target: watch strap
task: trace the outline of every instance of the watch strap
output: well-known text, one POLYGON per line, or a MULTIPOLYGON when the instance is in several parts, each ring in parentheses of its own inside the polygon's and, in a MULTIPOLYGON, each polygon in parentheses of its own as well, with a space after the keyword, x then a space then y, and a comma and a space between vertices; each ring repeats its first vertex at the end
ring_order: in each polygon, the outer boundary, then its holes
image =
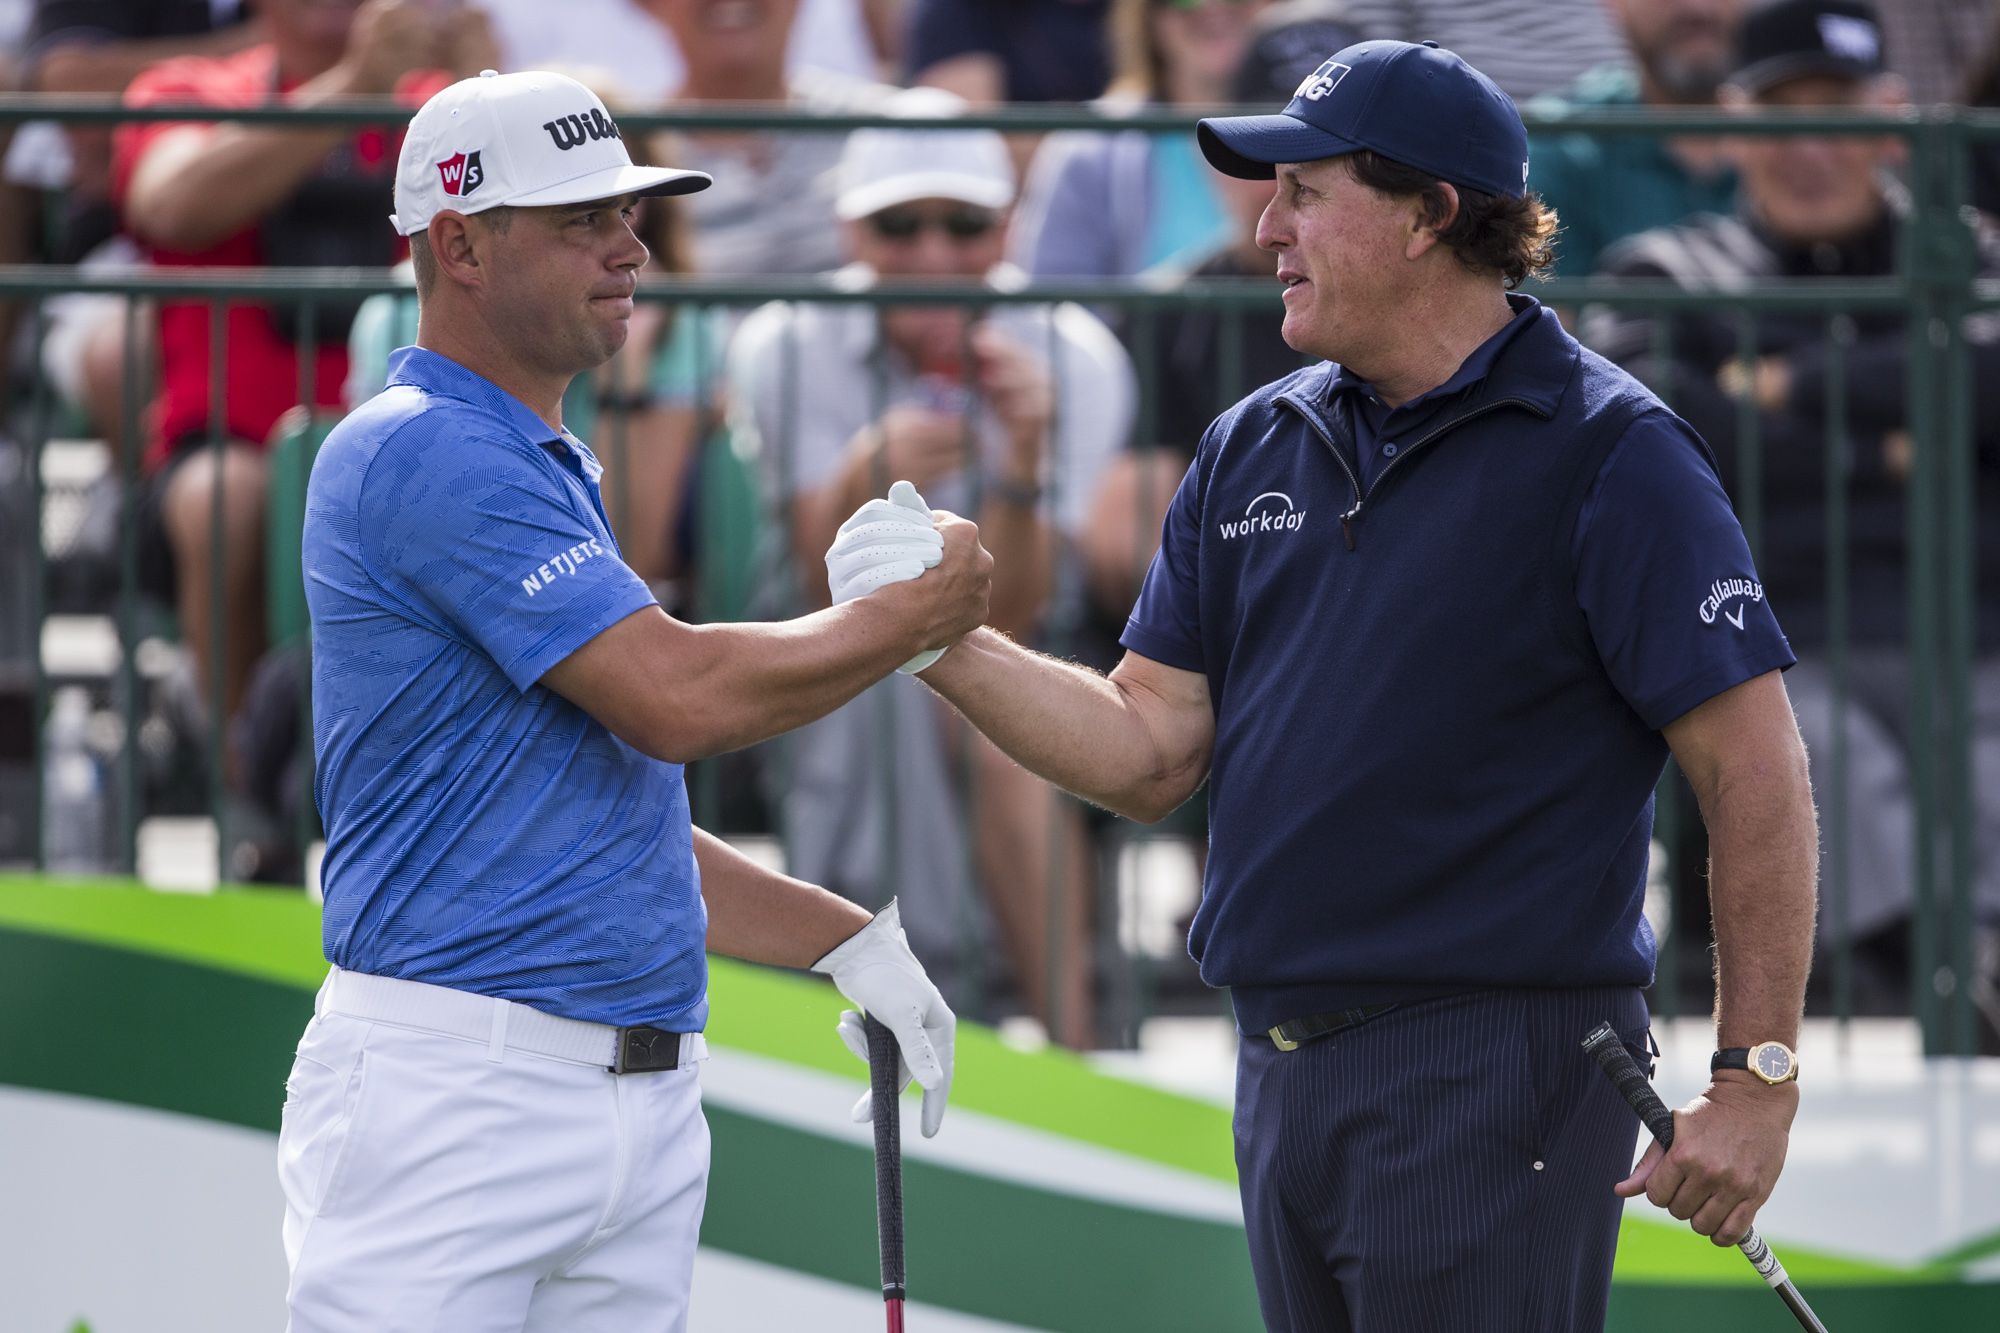
POLYGON ((1798 1061, 1796 1053, 1784 1043, 1772 1041, 1749 1047, 1722 1048, 1712 1053, 1710 1066, 1711 1074, 1727 1069, 1746 1070, 1765 1083, 1774 1086, 1796 1081, 1798 1077, 1798 1061), (1785 1055, 1787 1068, 1781 1076, 1773 1077, 1757 1065, 1759 1053, 1767 1049, 1775 1049, 1785 1055))
POLYGON ((1750 1047, 1735 1047, 1718 1049, 1712 1054, 1710 1065, 1711 1073, 1726 1069, 1749 1070, 1750 1047))

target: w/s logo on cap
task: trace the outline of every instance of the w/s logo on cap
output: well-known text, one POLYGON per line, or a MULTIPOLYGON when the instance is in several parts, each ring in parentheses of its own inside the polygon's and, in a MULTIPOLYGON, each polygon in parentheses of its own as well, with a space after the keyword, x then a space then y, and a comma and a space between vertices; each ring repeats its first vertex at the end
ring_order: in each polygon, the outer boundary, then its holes
POLYGON ((1329 59, 1299 84, 1294 94, 1295 98, 1301 97, 1313 101, 1321 100, 1331 93, 1351 69, 1349 65, 1329 59))
POLYGON ((567 115, 543 124, 558 149, 565 151, 589 141, 623 138, 615 123, 601 109, 593 108, 583 113, 567 115))
POLYGON ((447 195, 462 197, 470 195, 484 180, 479 150, 468 153, 461 152, 435 164, 440 173, 442 189, 447 195))

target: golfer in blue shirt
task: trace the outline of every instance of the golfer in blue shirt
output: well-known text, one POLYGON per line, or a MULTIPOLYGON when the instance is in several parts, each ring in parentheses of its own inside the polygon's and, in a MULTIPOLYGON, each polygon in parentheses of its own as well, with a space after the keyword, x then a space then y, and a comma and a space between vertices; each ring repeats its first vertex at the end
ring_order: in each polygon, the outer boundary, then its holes
POLYGON ((1263 1317, 1270 1329, 1417 1332, 1601 1330, 1623 1195, 1646 1194, 1720 1245, 1740 1237, 1777 1181, 1797 1100, 1795 1044, 1812 939, 1817 839, 1803 752, 1780 674, 1793 660, 1704 444, 1644 387, 1573 341, 1550 311, 1510 289, 1548 262, 1556 218, 1525 192, 1527 140, 1514 106, 1484 75, 1432 44, 1373 41, 1343 49, 1308 76, 1282 114, 1203 121, 1201 148, 1222 172, 1276 181, 1258 236, 1283 287, 1285 341, 1322 362, 1254 393, 1213 422, 1174 501, 1109 678, 1029 652, 988 629, 969 636, 923 677, 1018 761, 1052 781, 1127 816, 1153 821, 1209 783, 1210 852, 1189 946, 1210 984, 1230 987, 1241 1036, 1235 1133, 1246 1224, 1263 1317), (1670 752, 1695 788, 1710 830, 1720 1045, 1713 1082, 1680 1113, 1673 1149, 1631 1167, 1638 1122, 1579 1046, 1604 1019, 1643 1058, 1655 943, 1642 911, 1655 786, 1670 752))
MULTIPOLYGON (((605 108, 580 83, 548 73, 487 74, 439 92, 413 119, 399 161, 393 223, 410 238, 421 308, 418 345, 396 354, 388 388, 337 426, 318 455, 309 489, 303 553, 312 626, 317 795, 326 828, 324 943, 332 966, 288 1083, 280 1145, 291 1330, 682 1330, 709 1162, 696 1072, 707 1013, 705 950, 820 971, 892 1031, 924 1095, 923 1132, 936 1133, 951 1079, 954 1018, 905 944, 893 905, 875 917, 832 894, 763 869, 691 824, 681 765, 818 719, 920 652, 948 645, 984 619, 990 564, 971 524, 942 515, 876 534, 865 506, 828 559, 893 550, 889 585, 787 624, 689 626, 667 616, 620 557, 599 497, 597 459, 561 426, 560 401, 571 378, 605 362, 625 340, 644 249, 631 227, 639 197, 703 189, 704 174, 633 165, 605 108)), ((841 1035, 865 1047, 852 1014, 841 1035)))

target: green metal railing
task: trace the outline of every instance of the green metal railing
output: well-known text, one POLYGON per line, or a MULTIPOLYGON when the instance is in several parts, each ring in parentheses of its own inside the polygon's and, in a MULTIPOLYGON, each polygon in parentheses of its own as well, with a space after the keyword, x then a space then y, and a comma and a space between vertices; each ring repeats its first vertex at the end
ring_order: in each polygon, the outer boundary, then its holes
MULTIPOLYGON (((1721 112, 1617 109, 1530 117, 1531 130, 1602 135, 1884 133, 1909 144, 1908 185, 1917 207, 1892 278, 1758 281, 1723 291, 1685 291, 1665 283, 1592 278, 1551 281, 1529 289, 1550 303, 1659 312, 1726 307, 1740 312, 1739 354, 1755 363, 1759 314, 1818 314, 1826 323, 1829 358, 1826 437, 1828 652, 1836 719, 1850 703, 1849 529, 1842 459, 1849 442, 1846 396, 1854 315, 1901 313, 1909 325, 1908 639, 1911 684, 1909 752, 1916 826, 1911 1008, 1933 1053, 1975 1051, 1978 1019, 1972 1004, 1976 797, 1971 759, 1976 618, 1973 503, 1976 462, 1966 319, 2000 307, 2000 283, 1977 278, 1977 252, 1966 222, 1971 149, 2000 139, 2000 114, 1943 109, 1895 113, 1765 112, 1752 119, 1721 112)), ((1224 315, 1217 374, 1233 380, 1243 364, 1243 321, 1275 311, 1269 283, 1129 280, 1053 281, 1004 292, 971 282, 892 286, 856 293, 821 279, 670 278, 650 282, 640 296, 691 311, 746 308, 772 299, 886 305, 912 299, 981 306, 1071 301, 1124 314, 1142 375, 1150 375, 1157 316, 1171 310, 1203 308, 1224 315)), ((33 303, 36 364, 47 323, 41 302, 59 293, 92 292, 129 298, 251 299, 289 313, 300 333, 300 400, 308 401, 314 302, 409 290, 388 272, 349 270, 167 270, 116 277, 48 267, 0 268, 0 298, 33 303)), ((140 797, 134 742, 141 693, 134 663, 144 630, 135 589, 138 561, 132 522, 138 463, 126 458, 116 614, 120 653, 112 694, 127 726, 117 769, 120 868, 133 866, 140 797)), ((802 117, 784 108, 703 107, 620 117, 625 129, 756 130, 829 133, 886 122, 872 115, 802 117)), ((1018 108, 973 118, 889 121, 903 128, 989 126, 1011 131, 1098 128, 1186 131, 1196 113, 1158 109, 1112 118, 1076 108, 1018 108)), ((1837 722, 1821 801, 1828 825, 1822 908, 1843 920, 1851 883, 1843 828, 1850 792, 1844 726, 1837 722)), ((123 108, 111 103, 0 97, 0 123, 37 119, 76 123, 220 118, 209 108, 123 108)), ((401 123, 408 109, 374 103, 322 109, 261 108, 229 114, 231 120, 301 125, 401 123)), ((1740 475, 1727 479, 1754 547, 1763 540, 1762 450, 1754 408, 1745 410, 1740 475)), ((49 387, 37 375, 26 407, 31 487, 39 487, 38 452, 50 431, 49 387)), ((1688 946, 1678 929, 1670 934, 1655 1003, 1670 1015, 1683 1007, 1681 964, 1688 946)), ((223 320, 211 318, 211 447, 222 447, 223 320)), ((1855 1009, 1852 957, 1842 948, 1830 955, 1832 1010, 1844 1019, 1855 1009)), ((1676 850, 1688 818, 1671 777, 1662 787, 1659 837, 1676 850)), ((127 303, 126 386, 145 380, 137 354, 139 305, 127 303)), ((715 767, 699 764, 689 774, 698 814, 715 809, 715 767)), ((1142 381, 1137 434, 1142 445, 1156 442, 1155 386, 1142 381)), ((45 714, 49 685, 38 652, 33 663, 33 715, 45 714)), ((125 394, 125 438, 138 437, 138 392, 125 394)), ((219 729, 208 739, 211 783, 222 767, 219 729)), ((35 597, 45 584, 40 541, 33 542, 35 597)), ((1699 876, 1676 873, 1680 891, 1699 891, 1699 876)), ((1125 991, 1144 997, 1150 983, 1127 980, 1125 991)), ((1050 948, 1073 947, 1051 933, 1050 948)))

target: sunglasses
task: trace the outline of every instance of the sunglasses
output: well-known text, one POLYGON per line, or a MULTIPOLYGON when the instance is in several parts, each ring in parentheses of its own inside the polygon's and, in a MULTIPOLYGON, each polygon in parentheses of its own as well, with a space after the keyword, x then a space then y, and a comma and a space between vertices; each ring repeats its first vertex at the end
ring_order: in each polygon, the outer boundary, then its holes
POLYGON ((929 214, 913 209, 892 207, 872 215, 868 223, 878 236, 885 240, 902 242, 914 240, 926 230, 940 229, 953 241, 972 241, 988 235, 998 224, 998 217, 992 211, 970 207, 954 208, 938 214, 929 214))

